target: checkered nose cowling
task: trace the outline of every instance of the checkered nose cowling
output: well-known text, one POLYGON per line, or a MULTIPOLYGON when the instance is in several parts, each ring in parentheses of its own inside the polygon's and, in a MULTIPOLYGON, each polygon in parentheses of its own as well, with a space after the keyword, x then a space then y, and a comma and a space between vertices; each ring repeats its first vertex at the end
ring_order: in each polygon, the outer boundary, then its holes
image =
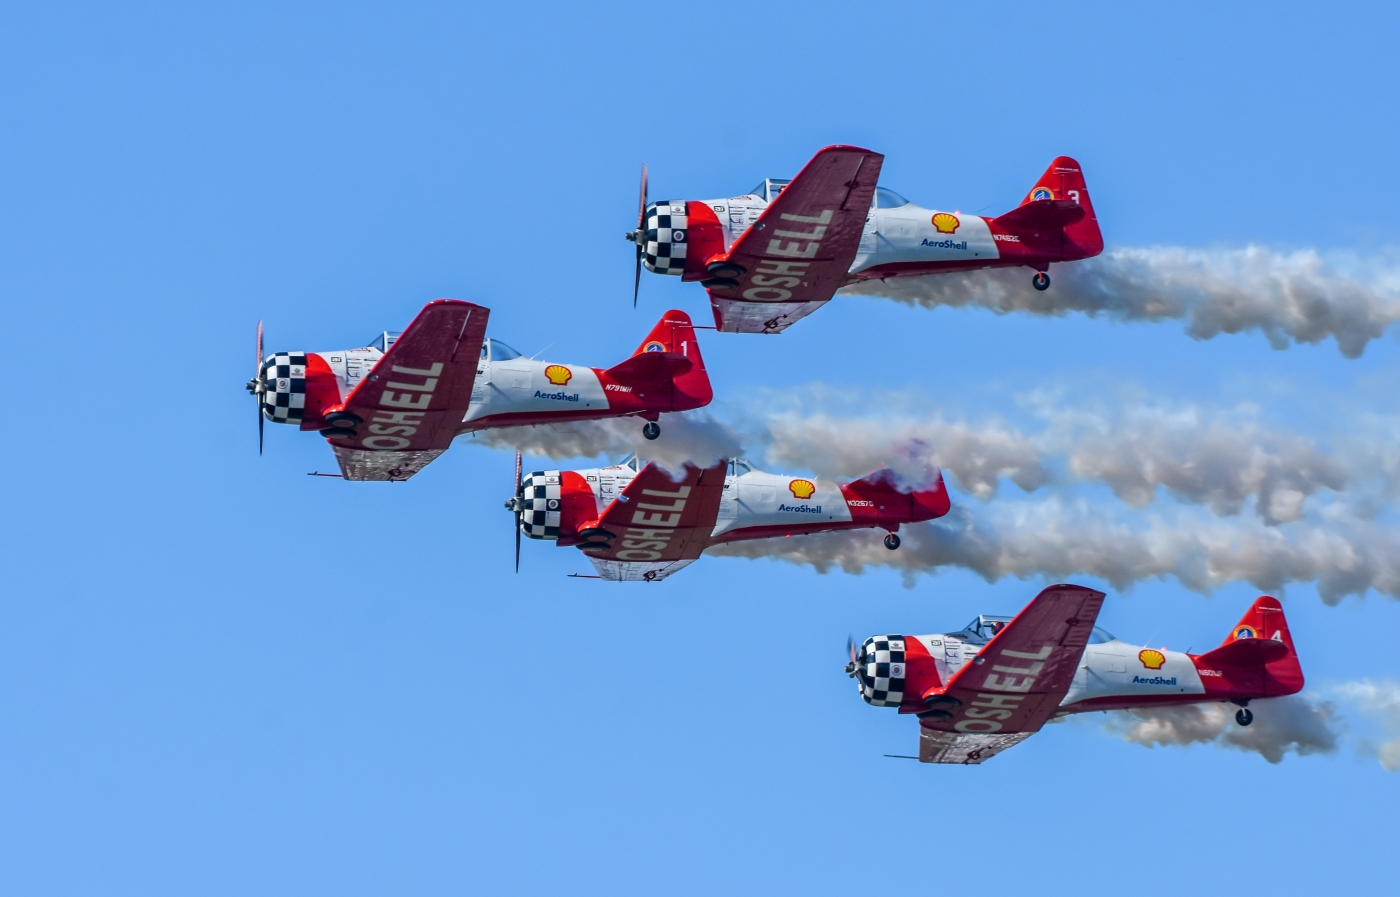
POLYGON ((905 643, 903 635, 878 635, 865 640, 857 657, 857 677, 862 698, 868 703, 875 706, 899 706, 902 701, 905 682, 905 643))
POLYGON ((306 398, 307 381, 306 377, 307 353, 278 353, 268 356, 264 362, 260 376, 264 389, 260 398, 261 410, 268 420, 279 423, 299 424, 303 418, 306 398))
POLYGON ((643 251, 643 263, 649 271, 660 274, 682 275, 686 264, 687 232, 687 204, 683 201, 666 201, 651 204, 646 209, 643 251))
POLYGON ((527 536, 534 539, 558 540, 561 517, 561 472, 556 470, 533 472, 523 479, 521 491, 522 506, 521 517, 521 530, 527 536))

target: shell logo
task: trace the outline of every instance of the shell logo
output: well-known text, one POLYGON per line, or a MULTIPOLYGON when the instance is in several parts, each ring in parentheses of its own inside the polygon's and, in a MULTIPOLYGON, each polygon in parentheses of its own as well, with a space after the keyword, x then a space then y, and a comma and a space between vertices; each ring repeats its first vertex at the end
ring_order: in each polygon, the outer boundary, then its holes
POLYGON ((795 479, 790 481, 789 488, 795 498, 803 500, 810 499, 816 489, 815 485, 811 481, 804 479, 795 479))
POLYGON ((1160 670, 1164 665, 1166 658, 1161 652, 1151 649, 1146 649, 1139 652, 1138 658, 1145 668, 1151 670, 1160 670))
POLYGON ((556 386, 565 386, 572 378, 572 372, 568 367, 556 364, 547 366, 544 371, 544 374, 549 383, 556 386))
POLYGON ((960 221, 955 215, 940 212, 932 216, 931 222, 938 232, 944 234, 954 234, 960 225, 960 221))
POLYGON ((1258 637, 1258 633, 1253 627, 1246 625, 1241 625, 1234 631, 1234 639, 1249 639, 1258 637))

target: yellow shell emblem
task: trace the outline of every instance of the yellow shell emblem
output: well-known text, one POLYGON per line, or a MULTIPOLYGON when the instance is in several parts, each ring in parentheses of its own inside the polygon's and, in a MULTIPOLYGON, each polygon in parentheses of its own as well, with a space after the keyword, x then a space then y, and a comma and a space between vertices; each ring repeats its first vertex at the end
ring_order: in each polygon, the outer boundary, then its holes
POLYGON ((960 225, 960 220, 954 215, 947 213, 938 213, 932 216, 931 222, 937 231, 943 234, 954 234, 960 225))
POLYGON ((805 479, 795 479, 789 482, 789 488, 795 498, 805 500, 811 498, 816 489, 815 485, 810 481, 805 479))
POLYGON ((1151 649, 1141 650, 1138 656, 1140 661, 1144 667, 1150 670, 1160 670, 1164 665, 1166 658, 1161 652, 1151 649))
POLYGON ((549 365, 544 369, 544 374, 549 383, 556 386, 565 386, 572 378, 572 373, 570 369, 562 365, 549 365))

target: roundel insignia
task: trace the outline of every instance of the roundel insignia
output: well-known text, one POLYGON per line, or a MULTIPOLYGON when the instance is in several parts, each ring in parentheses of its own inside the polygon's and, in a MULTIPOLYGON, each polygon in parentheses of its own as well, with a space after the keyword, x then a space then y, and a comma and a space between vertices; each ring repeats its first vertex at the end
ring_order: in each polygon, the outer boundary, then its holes
POLYGON ((664 352, 666 348, 665 344, 656 340, 651 340, 644 344, 642 348, 642 352, 664 352))
POLYGON ((1246 625, 1242 625, 1235 630, 1234 638, 1239 639, 1244 639, 1257 638, 1257 632, 1253 627, 1246 625))
POLYGON ((671 233, 671 241, 677 243, 684 242, 686 239, 686 234, 685 230, 674 229, 671 233))
POLYGON ((547 508, 550 510, 557 510, 559 506, 559 500, 555 499, 547 499, 547 508))
POLYGON ((1055 198, 1052 190, 1046 187, 1037 187, 1032 192, 1030 196, 1030 200, 1046 200, 1055 198))

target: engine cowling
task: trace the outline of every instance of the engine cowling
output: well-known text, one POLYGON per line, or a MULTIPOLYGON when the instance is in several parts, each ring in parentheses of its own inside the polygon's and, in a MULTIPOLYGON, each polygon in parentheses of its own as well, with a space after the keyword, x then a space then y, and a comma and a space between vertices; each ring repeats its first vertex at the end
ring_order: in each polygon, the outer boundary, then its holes
MULTIPOLYGON (((339 365, 341 375, 324 356, 328 353, 284 352, 267 356, 259 374, 262 388, 259 394, 260 408, 267 419, 275 423, 295 424, 304 429, 319 429, 326 410, 340 405, 344 400, 343 364, 339 365)), ((346 353, 337 353, 334 360, 339 361, 346 353)))
POLYGON ((868 703, 875 706, 899 706, 903 700, 906 672, 905 639, 900 635, 877 635, 866 639, 862 644, 856 659, 856 676, 862 698, 868 703))
POLYGON ((596 498, 590 486, 582 475, 574 471, 545 470, 533 472, 522 479, 521 494, 521 532, 532 539, 562 540, 565 545, 577 542, 579 529, 583 523, 595 519, 598 514, 596 498))
POLYGON ((688 226, 687 205, 686 201, 663 201, 650 204, 646 209, 644 233, 643 262, 646 268, 653 273, 681 276, 685 271, 688 241, 688 226))

